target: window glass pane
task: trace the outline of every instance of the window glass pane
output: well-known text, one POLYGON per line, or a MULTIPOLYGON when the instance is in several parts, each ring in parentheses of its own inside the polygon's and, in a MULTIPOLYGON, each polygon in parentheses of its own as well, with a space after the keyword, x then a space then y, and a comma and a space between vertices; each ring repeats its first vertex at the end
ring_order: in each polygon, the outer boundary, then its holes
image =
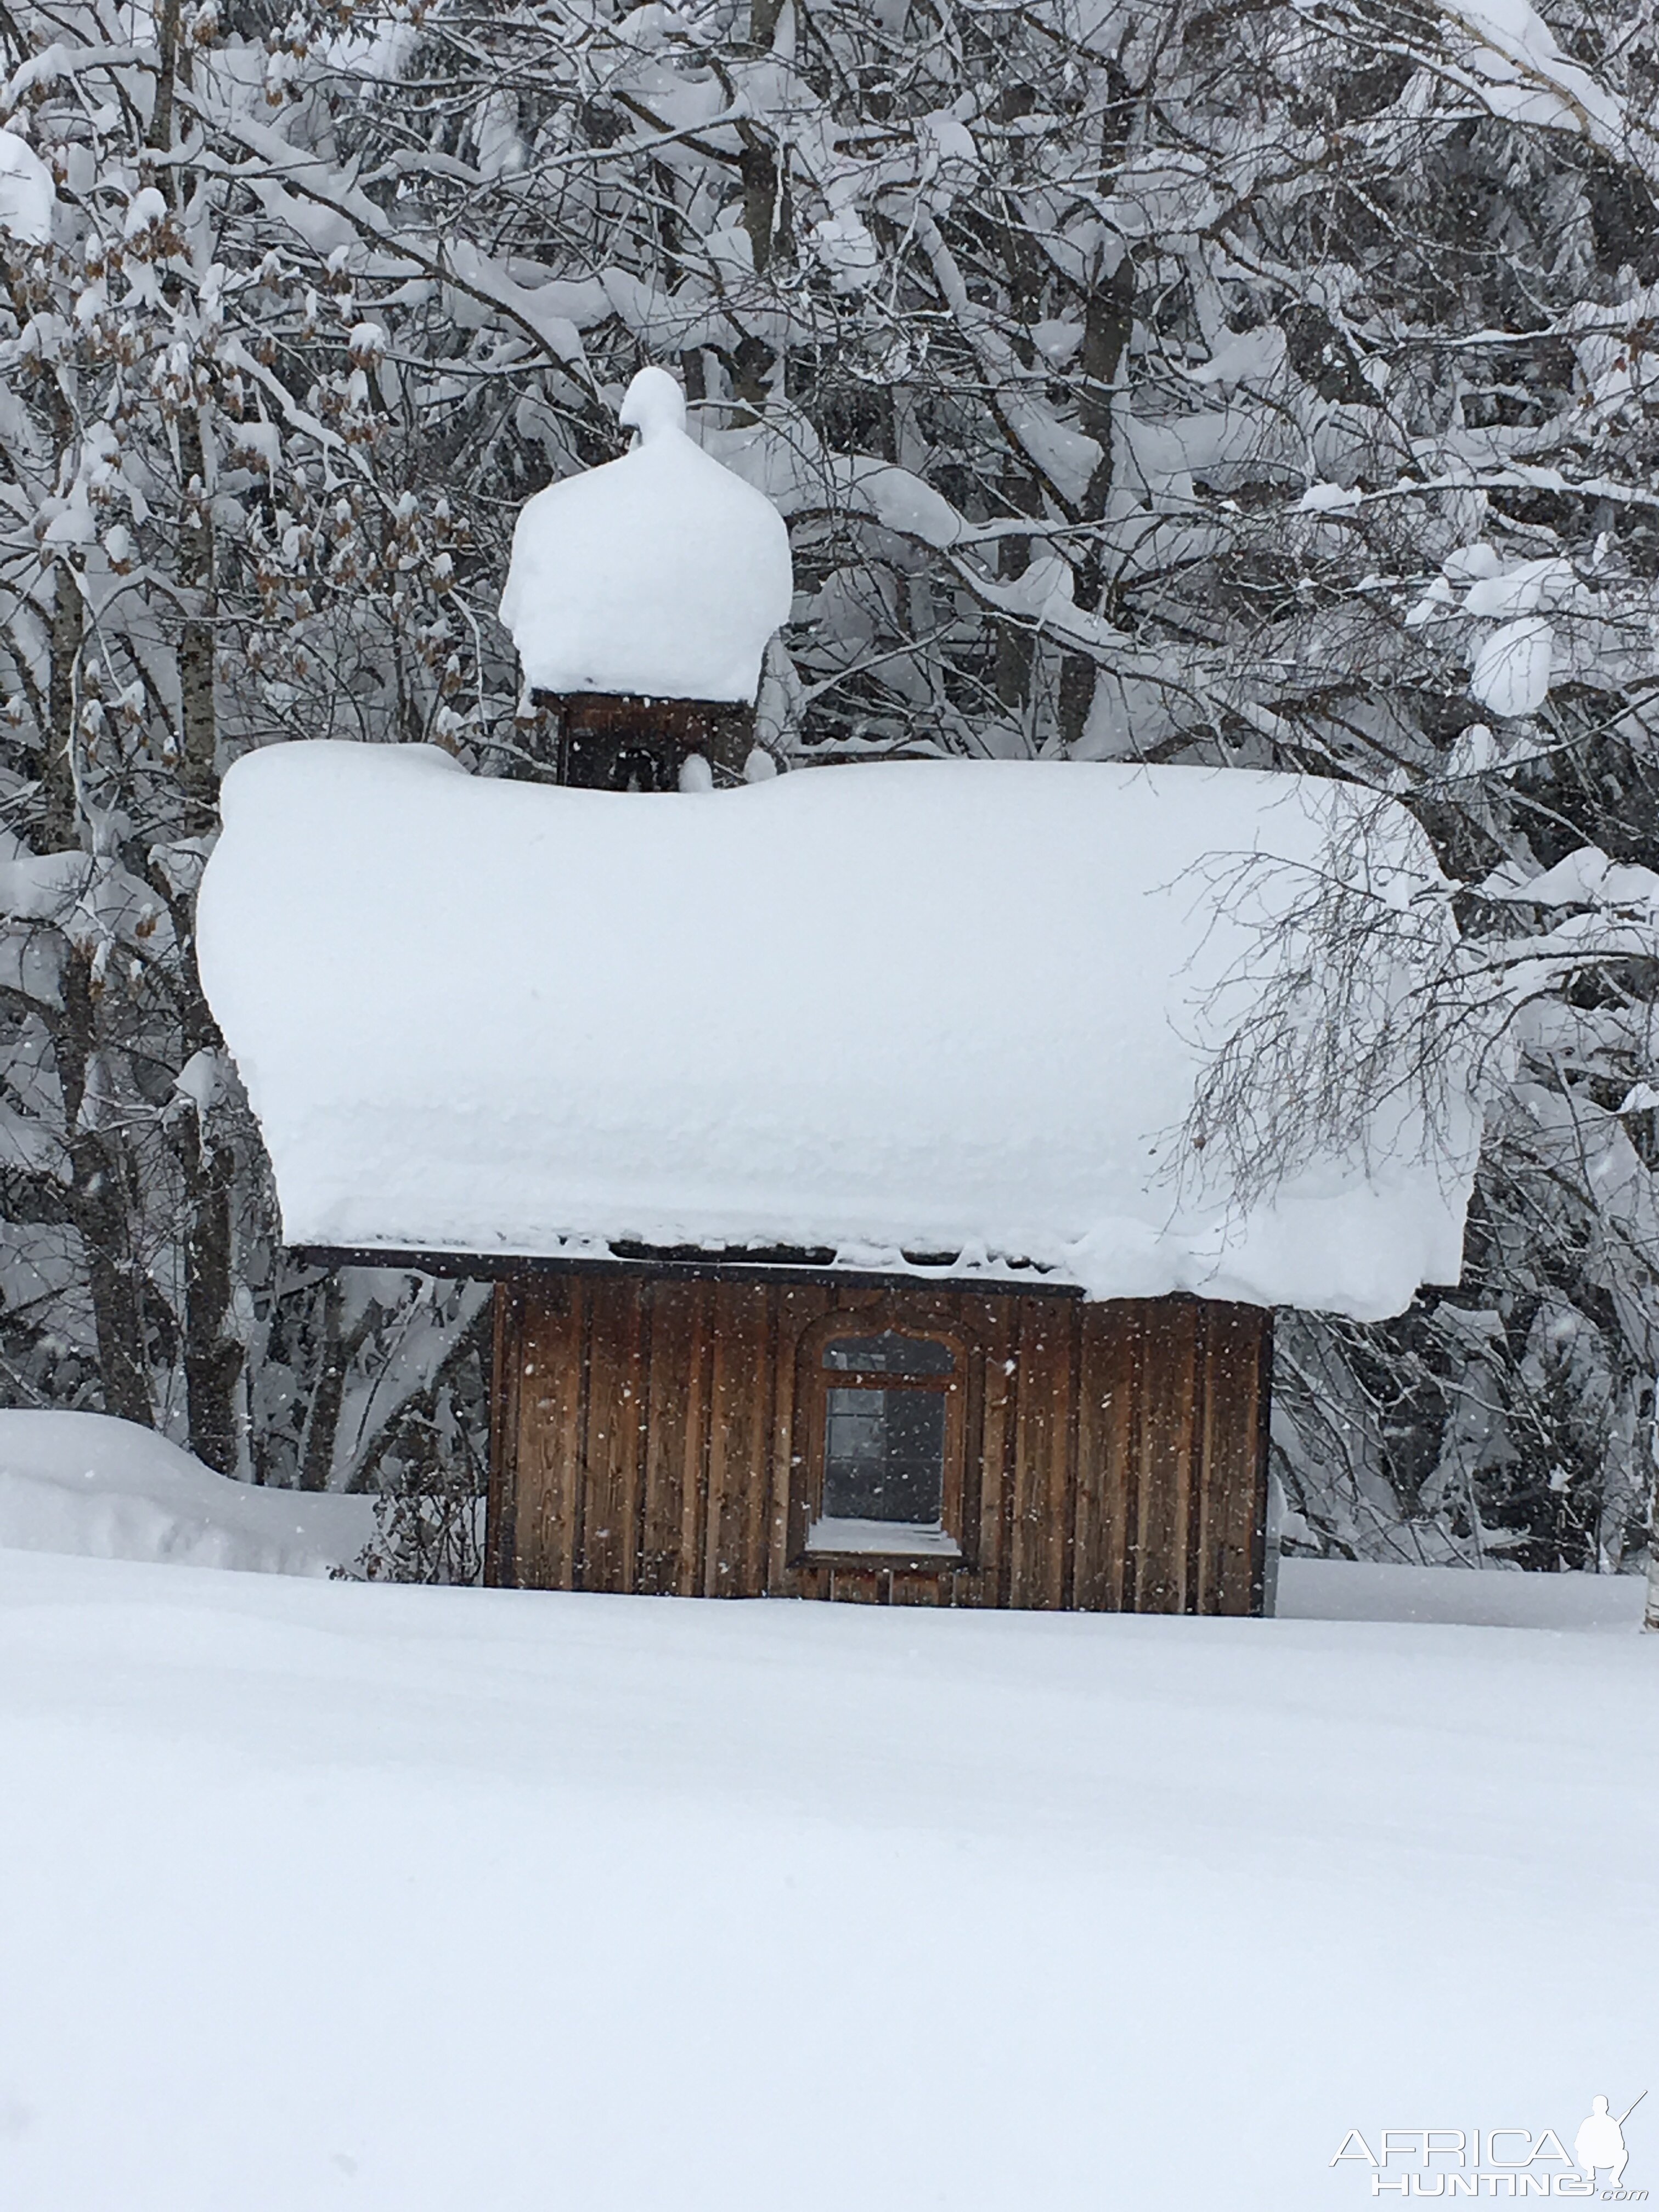
POLYGON ((827 1345, 823 1357, 825 1369, 845 1370, 854 1370, 908 1376, 946 1376, 955 1370, 955 1356, 949 1345, 888 1331, 877 1335, 839 1339, 827 1345))
POLYGON ((942 1516, 945 1404, 943 1392, 836 1388, 828 1390, 823 1515, 824 1520, 872 1520, 938 1528, 942 1516))

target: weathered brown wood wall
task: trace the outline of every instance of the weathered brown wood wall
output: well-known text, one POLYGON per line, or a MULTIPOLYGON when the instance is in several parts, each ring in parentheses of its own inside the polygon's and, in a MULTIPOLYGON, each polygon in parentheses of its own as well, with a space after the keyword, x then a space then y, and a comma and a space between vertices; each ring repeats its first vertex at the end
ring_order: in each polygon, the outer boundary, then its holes
POLYGON ((750 705, 598 694, 560 695, 538 690, 531 696, 538 717, 527 733, 530 753, 562 785, 618 791, 673 791, 684 763, 695 753, 735 776, 740 774, 755 742, 755 713, 750 705))
POLYGON ((499 1286, 488 1577, 496 1583, 539 1588, 720 1596, 793 1595, 880 1602, 1242 1614, 1261 1610, 1266 1507, 1265 1428, 1272 1322, 1261 1309, 1184 1298, 1091 1304, 1058 1295, 672 1279, 641 1273, 529 1277, 499 1286), (802 1334, 830 1312, 897 1317, 914 1328, 945 1328, 971 1346, 963 1560, 931 1569, 790 1564, 792 1469, 798 1468, 796 1348, 802 1334))

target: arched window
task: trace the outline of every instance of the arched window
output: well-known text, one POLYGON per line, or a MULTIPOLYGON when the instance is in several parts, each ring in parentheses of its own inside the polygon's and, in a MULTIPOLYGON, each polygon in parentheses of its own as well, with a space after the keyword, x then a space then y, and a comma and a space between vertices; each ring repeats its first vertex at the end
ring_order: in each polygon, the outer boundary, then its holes
POLYGON ((819 1334, 805 1349, 811 1370, 803 1376, 802 1408, 807 1428, 809 1488, 805 1548, 808 1556, 956 1560, 960 1557, 965 1348, 948 1337, 887 1326, 871 1331, 864 1317, 849 1316, 836 1334, 819 1334))

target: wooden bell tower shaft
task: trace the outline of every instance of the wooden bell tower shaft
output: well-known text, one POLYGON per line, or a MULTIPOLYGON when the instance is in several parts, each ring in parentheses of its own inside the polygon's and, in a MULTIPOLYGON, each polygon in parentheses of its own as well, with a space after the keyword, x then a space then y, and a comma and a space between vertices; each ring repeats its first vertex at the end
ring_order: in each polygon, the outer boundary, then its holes
POLYGON ((715 769, 738 777, 755 743, 755 709, 746 704, 604 694, 556 694, 537 690, 532 702, 547 716, 539 750, 557 782, 569 787, 618 791, 659 792, 677 790, 682 767, 693 756, 702 755, 715 769))

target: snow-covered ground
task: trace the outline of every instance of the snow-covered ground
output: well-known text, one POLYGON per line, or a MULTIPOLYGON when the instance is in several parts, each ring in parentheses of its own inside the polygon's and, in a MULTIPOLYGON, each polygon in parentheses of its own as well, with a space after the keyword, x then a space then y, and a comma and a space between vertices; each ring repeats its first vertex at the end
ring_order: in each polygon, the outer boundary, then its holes
POLYGON ((1553 1575, 1390 1565, 1292 1559, 1280 1564, 1276 1610, 1281 1618, 1342 1621, 1370 1621, 1624 1632, 1639 1629, 1644 1606, 1646 1579, 1638 1576, 1553 1575))
MULTIPOLYGON (((1635 1632, 1636 1584, 1613 1585, 1627 1620, 1605 1633, 1282 1618, 1270 1623, 961 1613, 395 1589, 0 1551, 1 2201, 9 2212, 789 2212, 1353 2206, 1372 2199, 1369 2166, 1331 2162, 1351 2130, 1555 2129, 1568 2145, 1599 2092, 1620 2112, 1659 2070, 1650 1992, 1659 1805, 1659 1641, 1635 1632)), ((1285 1595, 1298 1612, 1374 1610, 1391 1571, 1291 1567, 1285 1595)), ((1401 1571, 1419 1607, 1454 1581, 1499 1587, 1565 1619, 1583 1586, 1401 1571)), ((1659 2190, 1659 2112, 1632 2118, 1627 2185, 1659 2190)))

